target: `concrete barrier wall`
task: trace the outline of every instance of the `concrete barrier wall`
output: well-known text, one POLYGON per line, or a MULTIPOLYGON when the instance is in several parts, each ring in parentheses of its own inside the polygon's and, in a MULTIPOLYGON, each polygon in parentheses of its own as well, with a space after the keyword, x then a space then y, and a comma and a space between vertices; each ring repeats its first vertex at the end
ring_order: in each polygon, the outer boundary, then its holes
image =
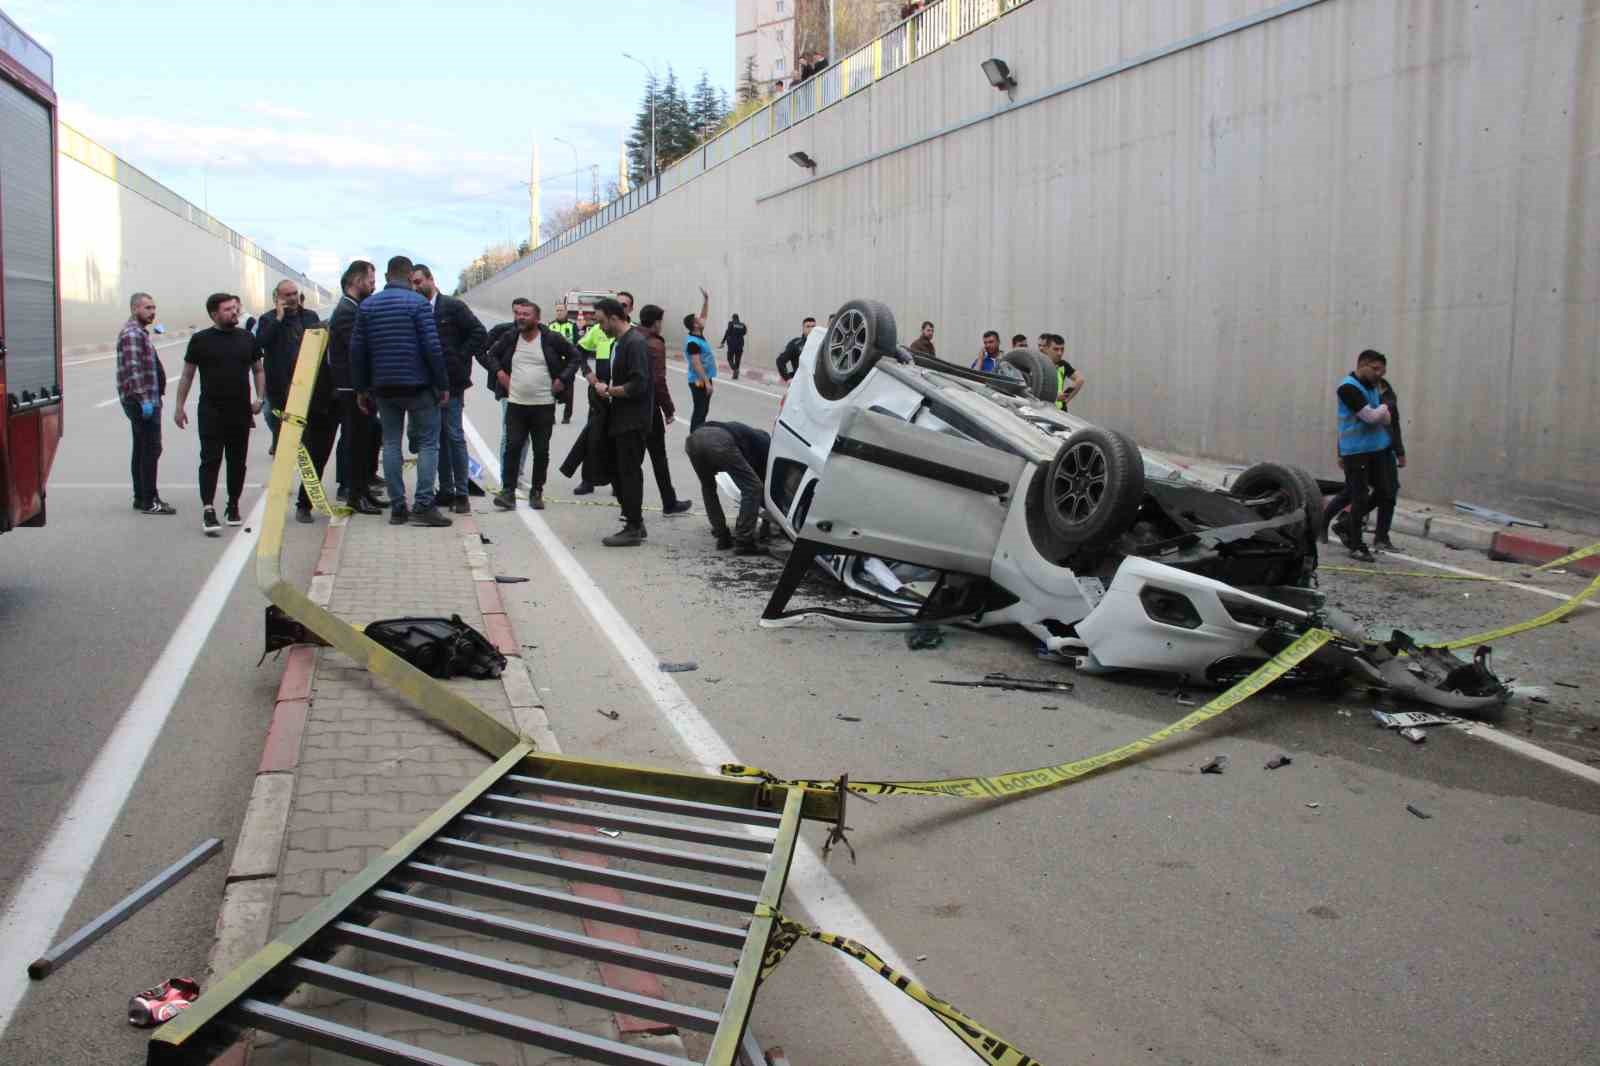
POLYGON ((521 294, 548 305, 567 287, 624 288, 667 308, 674 342, 702 284, 713 290, 713 341, 732 310, 750 323, 749 361, 770 362, 806 313, 821 316, 854 295, 886 300, 908 341, 923 317, 937 322, 940 354, 970 360, 982 332, 1061 332, 1090 385, 1075 411, 1162 448, 1242 462, 1275 457, 1336 477, 1333 389, 1363 347, 1386 351, 1406 421, 1405 495, 1447 503, 1457 498, 1600 530, 1600 281, 1600 5, 1591 0, 1317 0, 1296 4, 1210 0, 1037 0, 736 157, 558 253, 511 269, 472 291, 474 305, 502 307, 521 294), (1020 79, 1017 107, 1007 106, 978 70, 987 56, 1005 58, 1020 79), (786 159, 798 149, 820 163, 813 181, 786 159), (1147 62, 1128 62, 1187 40, 1193 45, 1147 62))
POLYGON ((273 307, 272 290, 283 277, 294 278, 312 308, 329 309, 338 296, 308 279, 69 126, 58 125, 60 252, 63 346, 70 352, 110 346, 128 316, 128 301, 134 291, 149 291, 157 301, 159 320, 171 331, 209 326, 204 304, 211 292, 230 291, 240 295, 246 314, 258 314, 273 307))

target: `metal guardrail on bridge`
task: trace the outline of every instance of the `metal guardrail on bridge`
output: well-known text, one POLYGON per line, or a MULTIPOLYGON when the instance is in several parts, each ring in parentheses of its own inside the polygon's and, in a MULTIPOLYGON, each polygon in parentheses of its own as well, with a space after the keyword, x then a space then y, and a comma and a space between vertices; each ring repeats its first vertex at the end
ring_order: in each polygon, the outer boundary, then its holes
POLYGON ((731 128, 699 146, 663 170, 656 181, 636 188, 607 204, 589 219, 545 242, 494 276, 511 273, 565 248, 743 152, 1021 6, 1030 0, 937 0, 831 66, 779 96, 731 128))

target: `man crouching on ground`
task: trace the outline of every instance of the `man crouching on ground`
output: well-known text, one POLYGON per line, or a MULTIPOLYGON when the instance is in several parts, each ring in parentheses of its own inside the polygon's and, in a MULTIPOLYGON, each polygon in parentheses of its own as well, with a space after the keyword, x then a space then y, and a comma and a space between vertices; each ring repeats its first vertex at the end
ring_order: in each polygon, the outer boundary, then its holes
POLYGON ((736 555, 754 555, 762 553, 756 542, 756 528, 764 494, 764 475, 767 468, 770 439, 769 433, 741 423, 708 421, 690 435, 685 449, 701 484, 707 512, 718 550, 733 548, 736 555), (730 534, 717 490, 716 475, 726 471, 740 489, 740 506, 734 530, 730 534))

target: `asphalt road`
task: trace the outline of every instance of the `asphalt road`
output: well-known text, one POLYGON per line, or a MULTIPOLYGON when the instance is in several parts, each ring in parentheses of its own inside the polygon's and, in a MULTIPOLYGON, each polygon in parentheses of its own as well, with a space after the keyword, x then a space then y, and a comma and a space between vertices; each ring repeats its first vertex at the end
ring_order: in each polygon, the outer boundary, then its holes
MULTIPOLYGON (((166 411, 160 490, 181 512, 174 518, 134 514, 128 477, 129 429, 119 405, 94 406, 115 394, 111 359, 68 367, 66 431, 50 482, 47 527, 14 531, 0 538, 0 715, 7 742, 0 746, 0 898, 12 899, 101 749, 231 543, 244 529, 226 529, 222 539, 208 539, 199 531, 196 430, 178 431, 166 411)), ((129 996, 172 975, 203 977, 225 876, 271 713, 281 668, 270 661, 259 668, 264 604, 249 564, 222 604, 152 750, 62 926, 63 935, 102 911, 208 836, 225 838, 222 853, 49 979, 31 988, 0 1043, 0 1062, 22 1064, 142 1063, 145 1034, 128 1026, 124 1013, 129 996)), ((314 563, 323 527, 292 528, 285 559, 290 574, 305 582, 314 563)), ((252 435, 248 481, 264 482, 268 469, 266 429, 252 435)), ((167 396, 172 402, 182 342, 162 352, 174 380, 167 396)), ((252 486, 243 498, 246 515, 261 493, 252 486)), ((30 959, 7 957, 5 967, 20 972, 30 959)))
MULTIPOLYGON (((1600 789, 1462 733, 1436 731, 1419 747, 1372 726, 1365 701, 1272 692, 1141 761, 1063 789, 1004 804, 904 798, 851 804, 857 863, 836 852, 829 867, 893 952, 931 987, 1042 1060, 1128 1063, 1587 1062, 1600 1037, 1587 992, 1599 976, 1600 789), (1197 766, 1215 753, 1232 757, 1227 774, 1200 776, 1197 766), (1275 772, 1261 766, 1281 751, 1295 762, 1275 772)), ((1117 745, 1185 713, 1161 678, 1076 676, 1070 697, 947 688, 934 679, 1047 672, 1023 636, 950 630, 941 649, 909 652, 900 634, 859 634, 816 625, 766 632, 755 624, 780 564, 714 552, 702 510, 670 520, 651 514, 648 546, 619 552, 598 545, 617 519, 604 489, 583 505, 553 502, 542 518, 657 656, 699 663, 678 679, 686 695, 742 759, 782 774, 914 777, 984 773, 1068 760, 1117 745)), ((1 873, 9 896, 237 530, 214 542, 198 533, 194 437, 167 424, 162 490, 183 514, 158 520, 128 510, 126 424, 112 396, 109 360, 70 368, 68 434, 52 480, 50 526, 0 538, 0 669, 9 742, 0 753, 1 873)), ((279 671, 257 667, 262 604, 249 569, 231 591, 63 928, 84 922, 208 834, 234 841, 265 731, 279 671)), ((703 761, 643 691, 521 520, 477 501, 497 572, 533 578, 504 589, 558 735, 571 752, 678 767, 703 761)), ((28 995, 0 1045, 0 1063, 142 1062, 144 1038, 121 1019, 128 995, 168 976, 203 970, 228 851, 28 995)), ((810 944, 798 946, 758 998, 755 1029, 799 1064, 915 1061, 846 975, 852 963, 810 944)), ((1592 758, 1600 611, 1497 648, 1500 671, 1551 687, 1552 703, 1513 710, 1502 726, 1581 759, 1592 758)), ((1452 636, 1538 614, 1552 601, 1515 589, 1329 573, 1323 581, 1343 608, 1370 624, 1452 636)), ((769 425, 777 407, 772 390, 722 384, 711 417, 769 425)), ((1400 537, 1407 552, 1496 575, 1528 572, 1400 537)), ((288 570, 303 582, 323 529, 290 526, 288 570)), ((499 410, 481 387, 469 394, 468 415, 494 447, 499 410)), ((680 493, 698 498, 678 423, 669 448, 680 493)), ((251 442, 252 483, 266 478, 265 431, 251 442)), ((790 902, 803 910, 832 904, 796 889, 790 902)), ((548 495, 570 501, 569 483, 555 475, 548 495)), ((558 459, 578 426, 557 427, 558 459)), ((673 392, 688 405, 681 372, 670 371, 673 392)), ((1530 581, 1570 591, 1575 578, 1530 581)))
MULTIPOLYGON (((836 852, 830 868, 889 943, 930 987, 1045 1062, 1175 1063, 1590 1062, 1600 1031, 1587 991, 1600 977, 1600 788, 1460 732, 1435 730, 1422 746, 1375 727, 1364 695, 1331 700, 1287 690, 1269 693, 1137 762, 1069 787, 1006 803, 903 798, 851 804, 857 864, 836 852), (1216 753, 1232 758, 1221 777, 1197 772, 1216 753), (1281 752, 1295 761, 1273 772, 1263 765, 1281 752)), ((901 779, 997 772, 1084 757, 1132 739, 1187 712, 1162 678, 1079 676, 1037 661, 1025 636, 948 630, 941 649, 910 652, 901 634, 865 634, 816 625, 762 631, 755 623, 781 564, 715 552, 702 511, 671 520, 648 512, 649 544, 635 551, 602 548, 617 519, 605 488, 582 504, 553 501, 542 517, 659 659, 698 662, 678 683, 741 760, 786 775, 901 779), (1061 675, 1077 683, 1069 697, 943 687, 932 681, 994 672, 1061 675)), ((518 517, 488 510, 481 517, 497 572, 531 577, 505 591, 557 734, 568 752, 676 767, 703 761, 644 693, 518 517)), ((847 961, 802 944, 763 989, 753 1018, 759 1035, 800 1063, 913 1062, 846 976, 847 961)), ((1329 574, 1332 598, 1366 623, 1456 636, 1541 613, 1554 601, 1511 589, 1329 574)), ((1584 611, 1560 627, 1506 641, 1497 662, 1526 683, 1594 679, 1600 611, 1584 611)), ((1534 741, 1594 724, 1596 688, 1553 688, 1553 705, 1509 712, 1506 728, 1532 720, 1534 741)), ((777 397, 724 382, 712 401, 712 417, 770 425, 777 397)), ((1487 572, 1526 573, 1406 537, 1402 548, 1487 572)), ((499 443, 497 407, 476 389, 468 414, 492 447, 499 443)), ((698 497, 678 424, 669 433, 679 493, 698 497)), ((553 473, 547 495, 569 501, 571 484, 553 473)), ((557 427, 555 456, 563 455, 576 426, 557 427)), ((687 408, 683 376, 671 370, 672 390, 687 408)), ((827 904, 791 891, 791 905, 827 904)), ((1558 577, 1534 582, 1575 591, 1558 577)), ((660 502, 647 475, 646 505, 660 502)))

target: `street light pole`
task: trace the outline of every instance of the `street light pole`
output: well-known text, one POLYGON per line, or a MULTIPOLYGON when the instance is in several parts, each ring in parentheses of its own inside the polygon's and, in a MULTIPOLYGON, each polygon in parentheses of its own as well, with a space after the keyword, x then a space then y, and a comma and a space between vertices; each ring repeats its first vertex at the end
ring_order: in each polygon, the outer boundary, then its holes
POLYGON ((623 56, 637 63, 644 68, 649 76, 648 87, 648 97, 650 114, 651 136, 650 175, 653 180, 657 175, 656 127, 655 100, 656 77, 653 68, 640 59, 624 51, 623 56))
POLYGON ((574 209, 575 215, 581 198, 580 193, 579 176, 581 169, 578 162, 578 154, 574 145, 563 138, 555 137, 555 141, 566 145, 572 150, 574 157, 574 209))

